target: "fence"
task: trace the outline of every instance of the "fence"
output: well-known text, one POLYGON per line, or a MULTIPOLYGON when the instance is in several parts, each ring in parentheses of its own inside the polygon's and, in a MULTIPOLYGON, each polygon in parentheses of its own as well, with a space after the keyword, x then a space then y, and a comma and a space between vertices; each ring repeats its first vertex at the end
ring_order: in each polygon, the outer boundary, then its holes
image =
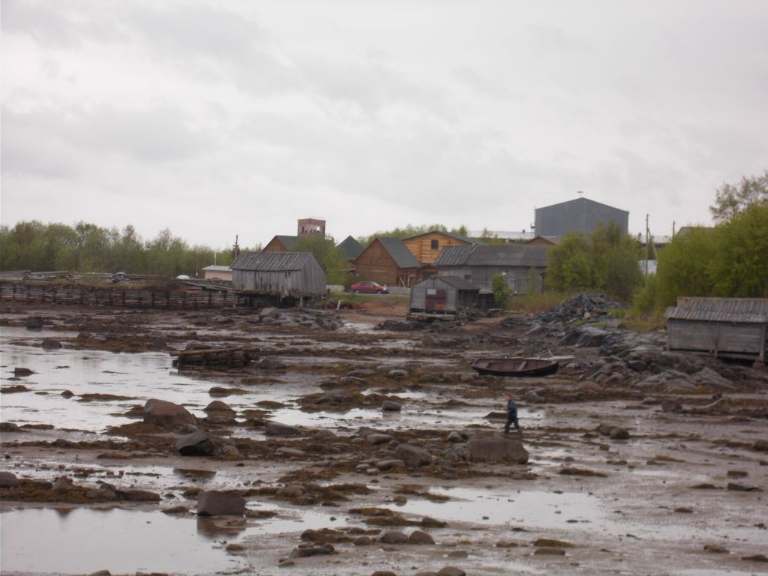
POLYGON ((110 288, 88 287, 73 285, 38 285, 27 283, 0 282, 0 300, 18 302, 113 307, 185 309, 233 307, 239 304, 239 296, 230 290, 177 289, 173 290, 129 288, 110 288))

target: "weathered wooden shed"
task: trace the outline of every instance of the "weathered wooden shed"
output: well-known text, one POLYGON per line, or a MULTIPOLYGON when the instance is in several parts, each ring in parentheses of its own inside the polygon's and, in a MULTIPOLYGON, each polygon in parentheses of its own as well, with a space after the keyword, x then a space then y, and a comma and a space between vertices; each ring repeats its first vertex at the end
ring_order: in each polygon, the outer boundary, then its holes
POLYGON ((233 275, 233 286, 236 291, 245 294, 286 298, 322 297, 326 291, 326 274, 313 255, 308 252, 247 252, 241 254, 232 265, 233 275))
POLYGON ((678 299, 677 306, 666 309, 668 345, 669 350, 706 352, 717 356, 750 359, 765 363, 768 346, 768 299, 734 298, 712 298, 686 297, 678 299))
POLYGON ((410 296, 409 315, 414 316, 452 317, 464 309, 489 309, 493 303, 493 295, 487 290, 482 290, 468 281, 458 277, 444 277, 434 276, 424 280, 412 287, 410 296))

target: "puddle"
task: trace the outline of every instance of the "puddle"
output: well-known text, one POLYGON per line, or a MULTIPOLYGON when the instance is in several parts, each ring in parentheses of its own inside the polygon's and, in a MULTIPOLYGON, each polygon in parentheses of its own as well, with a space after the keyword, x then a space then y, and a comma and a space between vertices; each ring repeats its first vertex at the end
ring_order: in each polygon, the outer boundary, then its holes
POLYGON ((432 493, 448 496, 451 500, 441 503, 420 499, 411 499, 403 506, 390 505, 391 509, 408 514, 424 515, 451 522, 463 522, 475 524, 504 526, 509 525, 523 525, 527 527, 548 528, 563 528, 576 526, 580 523, 599 523, 605 520, 605 516, 598 498, 582 493, 566 493, 560 494, 538 491, 511 491, 506 493, 464 488, 436 489, 432 493), (569 522, 576 519, 577 523, 569 522))
POLYGON ((196 518, 178 518, 153 511, 102 510, 77 508, 72 510, 32 509, 16 510, 0 513, 0 545, 3 572, 28 572, 87 573, 104 569, 120 573, 143 571, 186 573, 209 573, 236 567, 239 563, 199 531, 196 518))

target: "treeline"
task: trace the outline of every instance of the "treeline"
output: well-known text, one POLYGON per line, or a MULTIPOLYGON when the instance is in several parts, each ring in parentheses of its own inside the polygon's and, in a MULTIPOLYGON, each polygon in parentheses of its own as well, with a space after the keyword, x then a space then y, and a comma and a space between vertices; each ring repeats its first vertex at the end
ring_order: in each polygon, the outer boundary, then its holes
POLYGON ((19 222, 12 229, 6 226, 0 227, 0 270, 102 272, 118 272, 172 276, 182 274, 197 275, 205 266, 215 263, 228 266, 232 260, 232 250, 215 250, 209 247, 196 245, 192 246, 166 229, 162 231, 153 239, 144 241, 130 225, 122 229, 100 227, 89 223, 81 222, 73 226, 58 223, 46 224, 37 221, 19 222))
POLYGON ((621 231, 614 223, 604 227, 599 227, 591 235, 571 234, 564 236, 559 244, 550 250, 548 260, 548 267, 545 279, 546 287, 559 292, 572 292, 584 290, 597 290, 602 291, 627 302, 642 282, 642 274, 639 266, 642 250, 639 242, 621 231))
POLYGON ((449 228, 441 224, 435 224, 431 225, 409 225, 402 227, 397 227, 390 230, 378 231, 371 235, 358 237, 357 239, 363 246, 367 246, 370 242, 377 238, 386 237, 391 237, 404 239, 410 237, 429 232, 438 231, 452 234, 463 237, 467 237, 468 233, 466 226, 461 226, 454 228, 449 228))
POLYGON ((635 311, 643 314, 661 312, 668 306, 675 305, 677 298, 681 296, 746 297, 768 298, 768 200, 762 200, 748 206, 713 228, 691 228, 677 235, 669 245, 659 252, 656 276, 649 276, 644 286, 637 292, 634 302, 635 311))

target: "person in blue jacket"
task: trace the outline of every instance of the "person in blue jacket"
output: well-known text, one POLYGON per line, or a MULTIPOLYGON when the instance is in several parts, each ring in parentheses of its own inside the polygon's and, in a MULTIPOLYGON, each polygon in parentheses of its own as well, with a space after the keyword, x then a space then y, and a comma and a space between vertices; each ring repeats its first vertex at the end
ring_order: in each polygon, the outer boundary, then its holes
POLYGON ((507 404, 507 419, 505 427, 505 433, 509 433, 511 425, 514 425, 515 429, 520 433, 520 428, 518 420, 517 406, 515 402, 512 398, 509 398, 507 404))

